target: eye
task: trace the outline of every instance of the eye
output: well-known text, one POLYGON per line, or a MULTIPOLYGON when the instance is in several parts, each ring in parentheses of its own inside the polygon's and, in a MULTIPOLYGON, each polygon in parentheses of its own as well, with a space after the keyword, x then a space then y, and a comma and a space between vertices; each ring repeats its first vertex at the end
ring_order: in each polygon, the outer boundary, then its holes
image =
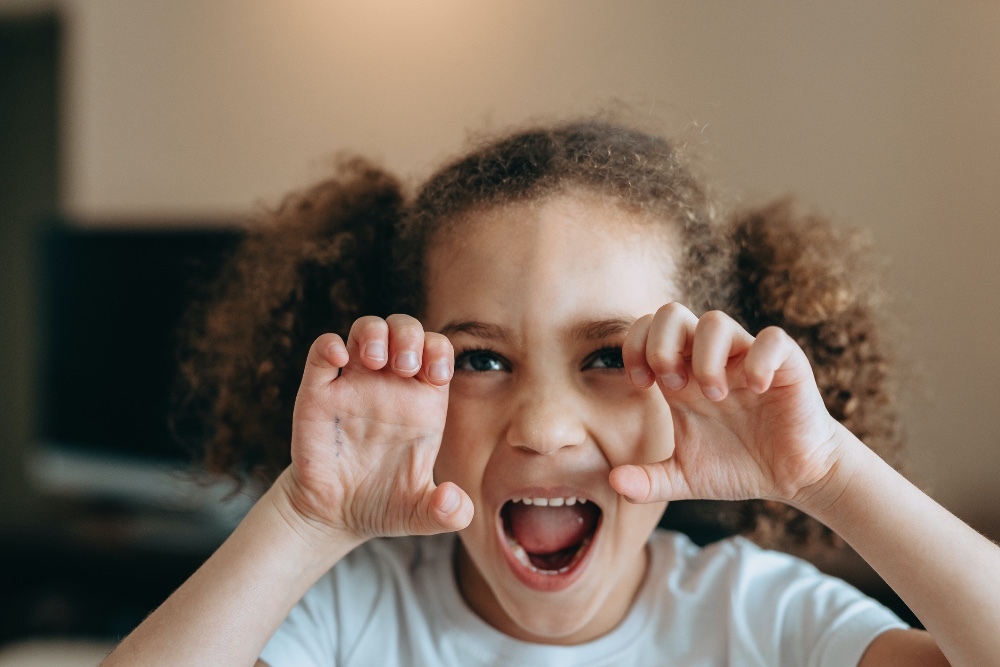
POLYGON ((461 353, 456 357, 455 366, 456 371, 484 372, 495 371, 504 372, 509 370, 509 365, 498 353, 485 349, 469 350, 461 353))
POLYGON ((621 347, 607 347, 599 350, 590 355, 583 363, 583 369, 598 369, 602 370, 609 369, 623 369, 624 365, 621 347))

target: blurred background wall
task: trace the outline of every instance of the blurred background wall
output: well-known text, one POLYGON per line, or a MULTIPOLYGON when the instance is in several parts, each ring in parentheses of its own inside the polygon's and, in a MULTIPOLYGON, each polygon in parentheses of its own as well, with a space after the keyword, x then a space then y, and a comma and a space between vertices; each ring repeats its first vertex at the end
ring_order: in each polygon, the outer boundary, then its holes
MULTIPOLYGON (((25 264, 27 230, 47 207, 84 224, 140 224, 151 220, 233 219, 323 175, 338 149, 360 150, 415 180, 463 145, 468 133, 552 115, 574 115, 624 104, 668 134, 691 141, 719 189, 734 200, 753 201, 793 192, 809 209, 868 230, 885 263, 890 315, 900 322, 898 344, 910 369, 905 406, 914 477, 948 508, 995 539, 1000 537, 1000 414, 995 387, 1000 371, 1000 302, 996 290, 1000 280, 1000 2, 842 0, 837 3, 681 1, 598 2, 590 0, 513 1, 339 2, 324 0, 0 0, 0 21, 53 16, 59 36, 57 142, 31 144, 56 156, 55 185, 33 199, 40 204, 4 214, 5 261, 25 264)), ((20 467, 31 446, 34 337, 30 267, 7 266, 0 346, 3 378, 0 384, 0 501, 13 508, 25 489, 20 467)))

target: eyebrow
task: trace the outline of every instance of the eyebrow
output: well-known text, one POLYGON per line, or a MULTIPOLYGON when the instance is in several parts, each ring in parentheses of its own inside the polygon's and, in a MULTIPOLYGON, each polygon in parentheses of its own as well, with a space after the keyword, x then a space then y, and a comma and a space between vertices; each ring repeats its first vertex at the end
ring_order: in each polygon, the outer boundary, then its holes
POLYGON ((577 340, 588 341, 606 339, 626 334, 634 322, 635 318, 613 318, 601 320, 577 323, 571 330, 571 337, 577 340))
POLYGON ((477 321, 462 321, 447 324, 440 329, 439 333, 448 336, 458 333, 465 333, 483 339, 509 343, 512 337, 508 329, 499 325, 486 323, 477 321))
MULTIPOLYGON (((570 328, 570 337, 575 340, 589 341, 607 339, 627 333, 636 319, 620 317, 591 321, 579 322, 570 328)), ((465 333, 478 338, 505 343, 509 343, 514 339, 510 330, 500 325, 476 321, 461 321, 447 324, 439 330, 441 334, 448 336, 458 333, 465 333)))

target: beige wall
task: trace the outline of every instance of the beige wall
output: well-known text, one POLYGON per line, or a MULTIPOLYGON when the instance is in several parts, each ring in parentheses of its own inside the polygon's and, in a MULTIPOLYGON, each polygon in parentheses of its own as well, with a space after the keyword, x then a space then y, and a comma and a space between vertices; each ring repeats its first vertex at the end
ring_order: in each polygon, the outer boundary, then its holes
POLYGON ((1000 412, 994 387, 1000 374, 998 272, 1000 185, 1000 3, 963 1, 726 2, 462 1, 336 2, 329 0, 67 0, 61 3, 69 20, 65 210, 90 217, 230 214, 243 211, 321 175, 333 150, 350 147, 376 156, 406 174, 418 174, 461 145, 467 129, 500 126, 536 115, 588 111, 620 98, 661 122, 667 132, 694 137, 723 188, 753 198, 793 192, 814 209, 869 229, 888 260, 888 282, 897 298, 892 311, 907 325, 903 341, 930 394, 908 402, 914 470, 940 500, 976 525, 1000 537, 1000 412))

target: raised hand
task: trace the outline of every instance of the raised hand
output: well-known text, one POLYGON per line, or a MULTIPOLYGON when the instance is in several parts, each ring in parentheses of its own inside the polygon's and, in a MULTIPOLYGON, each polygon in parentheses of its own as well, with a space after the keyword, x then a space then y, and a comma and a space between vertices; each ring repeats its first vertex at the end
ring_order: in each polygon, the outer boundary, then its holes
POLYGON ((436 533, 464 528, 472 519, 473 505, 466 493, 449 481, 436 487, 431 476, 447 414, 448 386, 453 373, 454 351, 447 337, 424 331, 417 319, 403 315, 393 315, 388 318, 362 317, 353 324, 346 346, 337 334, 324 334, 311 347, 294 409, 290 468, 281 481, 295 511, 310 522, 341 531, 362 540, 370 537, 436 533))
POLYGON ((671 408, 674 430, 675 450, 668 460, 619 466, 611 472, 611 486, 635 503, 698 498, 725 500, 764 498, 792 501, 821 483, 836 463, 838 423, 826 411, 807 358, 799 346, 781 328, 767 328, 754 338, 729 316, 714 310, 699 318, 681 304, 671 303, 635 322, 623 346, 623 361, 633 383, 642 388, 656 383, 671 408))

